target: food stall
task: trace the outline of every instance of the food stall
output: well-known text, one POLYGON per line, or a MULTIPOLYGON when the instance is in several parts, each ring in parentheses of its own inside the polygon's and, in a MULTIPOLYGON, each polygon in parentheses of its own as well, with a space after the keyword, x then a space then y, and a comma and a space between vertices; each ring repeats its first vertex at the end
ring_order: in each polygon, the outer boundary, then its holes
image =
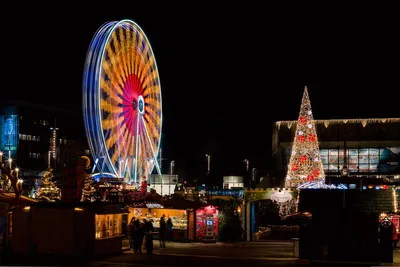
POLYGON ((114 205, 98 203, 35 203, 30 205, 20 206, 10 212, 10 220, 8 232, 12 236, 11 245, 14 254, 26 254, 35 252, 35 254, 72 255, 84 257, 92 257, 122 253, 122 218, 123 214, 129 212, 118 205, 114 205))
MULTIPOLYGON (((141 221, 144 219, 148 220, 152 220, 153 226, 155 229, 155 231, 158 231, 160 227, 160 220, 163 215, 165 215, 165 219, 171 218, 173 226, 172 231, 171 241, 184 242, 190 241, 188 235, 189 231, 188 224, 188 214, 187 210, 175 209, 167 209, 162 207, 162 205, 147 204, 147 207, 129 207, 128 222, 130 222, 131 218, 139 219, 141 221)), ((156 235, 155 238, 159 238, 156 235)))

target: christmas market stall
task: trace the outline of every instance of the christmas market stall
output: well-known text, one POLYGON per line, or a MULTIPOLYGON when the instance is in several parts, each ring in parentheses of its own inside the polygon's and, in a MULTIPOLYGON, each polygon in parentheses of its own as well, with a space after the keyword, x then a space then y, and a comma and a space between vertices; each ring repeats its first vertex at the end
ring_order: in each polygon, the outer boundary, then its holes
POLYGON ((196 240, 206 242, 217 242, 218 236, 218 209, 213 206, 207 206, 196 209, 196 240))
POLYGON ((171 217, 172 224, 171 241, 180 242, 201 241, 210 242, 216 242, 218 235, 218 211, 215 207, 209 206, 205 206, 198 202, 180 198, 165 200, 163 204, 153 203, 147 203, 143 202, 142 204, 137 203, 129 208, 128 222, 133 218, 141 220, 145 219, 152 221, 156 232, 159 230, 161 217, 165 214, 165 220, 171 217))
POLYGON ((7 229, 11 238, 11 248, 14 254, 26 254, 30 253, 41 254, 66 255, 86 257, 92 257, 122 253, 122 214, 129 212, 120 206, 100 203, 82 203, 78 204, 70 203, 62 203, 46 202, 32 204, 19 207, 13 210, 11 220, 12 229, 7 229))

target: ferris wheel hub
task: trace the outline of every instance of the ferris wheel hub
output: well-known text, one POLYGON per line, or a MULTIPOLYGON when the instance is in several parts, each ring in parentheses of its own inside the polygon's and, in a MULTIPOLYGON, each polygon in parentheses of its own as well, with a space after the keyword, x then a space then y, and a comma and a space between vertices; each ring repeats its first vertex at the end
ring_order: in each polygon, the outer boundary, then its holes
POLYGON ((144 98, 140 95, 138 99, 138 110, 140 114, 143 114, 144 113, 144 109, 145 105, 144 98))

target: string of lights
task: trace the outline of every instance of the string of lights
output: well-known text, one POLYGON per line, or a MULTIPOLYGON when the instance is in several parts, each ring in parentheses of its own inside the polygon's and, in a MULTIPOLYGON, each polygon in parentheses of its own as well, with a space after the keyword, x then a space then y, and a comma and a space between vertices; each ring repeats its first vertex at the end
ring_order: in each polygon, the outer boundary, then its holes
POLYGON ((320 157, 318 141, 312 112, 307 87, 305 87, 303 96, 293 144, 285 185, 286 188, 291 187, 297 187, 306 182, 324 182, 325 177, 322 162, 320 157))

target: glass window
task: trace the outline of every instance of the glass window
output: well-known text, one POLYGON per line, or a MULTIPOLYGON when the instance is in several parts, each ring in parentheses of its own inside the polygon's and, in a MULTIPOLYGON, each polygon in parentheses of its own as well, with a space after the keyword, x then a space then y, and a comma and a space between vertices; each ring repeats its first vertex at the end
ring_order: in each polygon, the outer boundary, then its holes
POLYGON ((122 234, 122 214, 107 214, 97 215, 96 213, 95 218, 95 226, 96 224, 95 238, 103 238, 108 237, 117 236, 122 234))
POLYGON ((327 154, 325 155, 320 154, 322 155, 320 155, 322 163, 325 165, 329 164, 328 163, 328 155, 327 154))
POLYGON ((372 155, 378 155, 379 153, 379 149, 375 148, 370 148, 369 150, 369 154, 372 155))
POLYGON ((359 165, 360 169, 360 172, 368 172, 369 170, 369 165, 367 164, 361 164, 359 165))

